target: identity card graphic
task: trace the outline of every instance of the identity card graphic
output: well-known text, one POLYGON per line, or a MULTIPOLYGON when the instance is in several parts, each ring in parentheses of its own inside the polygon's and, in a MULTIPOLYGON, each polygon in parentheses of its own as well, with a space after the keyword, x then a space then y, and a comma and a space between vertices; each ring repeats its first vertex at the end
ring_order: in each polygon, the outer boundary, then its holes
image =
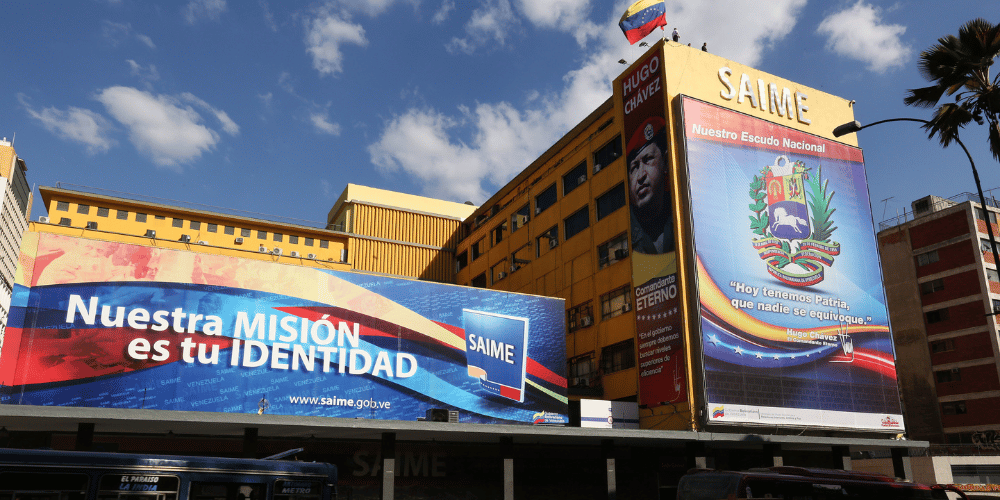
POLYGON ((466 351, 468 371, 469 376, 479 379, 483 388, 492 393, 520 402, 524 402, 524 391, 526 368, 526 347, 528 339, 528 319, 524 318, 479 311, 463 309, 463 314, 466 337, 466 351))

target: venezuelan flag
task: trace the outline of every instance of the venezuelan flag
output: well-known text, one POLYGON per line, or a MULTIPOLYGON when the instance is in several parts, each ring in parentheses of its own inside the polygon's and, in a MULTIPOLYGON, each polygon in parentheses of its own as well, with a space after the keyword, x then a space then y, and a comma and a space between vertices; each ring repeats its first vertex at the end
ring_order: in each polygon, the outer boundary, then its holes
POLYGON ((657 27, 661 27, 667 24, 665 17, 665 5, 663 0, 639 0, 632 4, 623 15, 619 24, 623 32, 631 44, 634 44, 650 33, 657 27))

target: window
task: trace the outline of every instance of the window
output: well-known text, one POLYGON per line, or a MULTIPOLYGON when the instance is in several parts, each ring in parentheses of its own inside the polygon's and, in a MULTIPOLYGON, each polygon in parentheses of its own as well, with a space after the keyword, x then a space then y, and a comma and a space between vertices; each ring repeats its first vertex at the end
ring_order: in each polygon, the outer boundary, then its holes
POLYGON ((331 243, 327 240, 320 240, 319 243, 319 247, 325 249, 329 248, 329 243, 331 243))
POLYGON ((479 288, 487 288, 487 281, 485 273, 481 273, 472 279, 471 286, 479 288))
POLYGON ((146 222, 147 220, 147 214, 143 213, 136 213, 135 216, 135 221, 138 222, 146 222))
POLYGON ((298 244, 299 237, 296 235, 289 235, 289 239, 288 240, 290 244, 298 244))
POLYGON ((121 210, 117 210, 116 215, 116 219, 121 220, 127 220, 129 212, 127 211, 121 210))
POLYGON ((78 214, 89 214, 89 209, 90 209, 89 205, 81 204, 79 204, 77 210, 78 214))
POLYGON ((306 237, 302 240, 304 240, 304 245, 307 246, 311 247, 314 246, 314 239, 309 237, 306 237))
POLYGON ((594 169, 595 173, 608 166, 616 159, 622 155, 621 137, 617 136, 599 150, 593 154, 594 169))
POLYGON ((105 207, 98 207, 97 212, 97 216, 102 217, 109 217, 110 213, 110 209, 105 207))
POLYGON ((553 184, 540 193, 535 199, 535 214, 538 215, 554 204, 557 200, 556 186, 553 184))
POLYGON ((930 344, 930 349, 932 354, 944 352, 951 351, 955 349, 953 339, 944 339, 946 340, 935 341, 930 344))
POLYGON ((525 205, 512 214, 510 220, 511 234, 525 225, 530 219, 530 204, 525 204, 525 205))
POLYGON ((251 230, 249 229, 240 228, 241 234, 241 236, 247 238, 251 236, 251 230))
POLYGON ((282 242, 283 240, 283 235, 280 233, 272 233, 272 238, 274 242, 282 242))
MULTIPOLYGON (((952 477, 953 475, 952 483, 963 484, 973 484, 994 485, 1000 483, 1000 466, 993 464, 969 464, 967 465, 951 465, 952 477)), ((982 436, 977 439, 973 438, 972 433, 968 433, 965 443, 981 443, 982 436)), ((993 443, 997 443, 994 439, 993 443)))
POLYGON ((935 371, 935 376, 938 383, 944 383, 948 382, 961 381, 961 372, 959 368, 954 369, 935 371))
POLYGON ((918 267, 925 266, 932 263, 940 261, 939 260, 938 252, 936 251, 932 251, 917 255, 917 263, 918 267))
POLYGON ((567 361, 567 371, 568 385, 571 387, 589 387, 593 378, 595 377, 593 362, 593 355, 589 353, 585 355, 573 358, 567 361))
POLYGON ((967 413, 966 402, 964 401, 958 401, 954 402, 950 402, 942 403, 942 410, 944 415, 952 415, 965 414, 967 413))
POLYGON ((597 211, 597 220, 601 220, 608 215, 625 206, 625 190, 623 184, 618 184, 606 193, 598 197, 596 201, 597 211))
POLYGON ((563 195, 565 196, 573 190, 587 181, 587 166, 586 161, 583 161, 563 177, 563 195))
MULTIPOLYGON (((975 209, 976 218, 979 220, 985 220, 985 216, 983 211, 980 207, 975 209)), ((993 224, 997 224, 997 215, 994 211, 989 211, 990 222, 993 224)))
POLYGON ((630 289, 627 285, 601 296, 602 315, 602 319, 613 318, 631 310, 630 297, 630 289))
POLYGON ((536 257, 539 257, 547 253, 558 245, 559 241, 558 236, 558 226, 553 226, 537 237, 535 241, 536 253, 536 257))
POLYGON ((603 373, 611 373, 635 367, 634 342, 632 338, 628 340, 602 348, 601 361, 601 369, 603 373))
POLYGON ((526 244, 516 250, 511 255, 511 261, 510 272, 514 272, 520 269, 524 265, 531 263, 531 244, 526 244))
POLYGON ((69 203, 65 201, 57 201, 56 210, 63 211, 69 211, 69 203))
POLYGON ((921 294, 925 295, 937 292, 943 290, 944 286, 943 279, 937 279, 920 284, 921 294))
POLYGON ((456 256, 456 273, 461 270, 468 266, 468 251, 463 251, 456 256))
POLYGON ((183 227, 183 219, 176 218, 172 218, 172 227, 181 228, 183 227))
POLYGON ((505 258, 492 266, 491 271, 492 281, 494 284, 504 279, 508 274, 507 259, 505 258))
POLYGON ((472 246, 472 259, 476 260, 486 253, 486 243, 485 238, 482 238, 476 242, 472 246))
POLYGON ((65 218, 60 218, 59 225, 64 226, 70 226, 72 225, 71 218, 67 218, 63 217, 65 218))
POLYGON ((229 235, 234 235, 235 233, 235 228, 232 226, 225 226, 224 229, 224 234, 229 235))
POLYGON ((589 206, 585 206, 571 215, 564 220, 564 229, 565 239, 567 240, 579 233, 581 231, 589 227, 589 206))
POLYGON ((986 276, 988 281, 996 282, 1000 282, 1000 275, 996 270, 992 269, 986 269, 986 276))
POLYGON ((193 230, 200 230, 201 224, 201 222, 191 220, 193 221, 189 221, 189 228, 193 230))
POLYGON ((993 314, 1000 313, 1000 300, 996 299, 992 299, 992 310, 993 314))
MULTIPOLYGON (((986 253, 992 253, 992 247, 989 239, 983 238, 981 240, 980 248, 981 252, 986 253)), ((998 250, 1000 250, 1000 241, 998 241, 998 250)))
POLYGON ((257 233, 257 239, 263 240, 267 240, 267 231, 258 230, 257 233))
POLYGON ((624 259, 628 256, 628 244, 627 233, 623 233, 598 246, 599 270, 609 265, 624 259))
POLYGON ((504 238, 506 231, 508 222, 504 221, 496 226, 491 232, 492 240, 492 244, 495 245, 501 242, 504 238))
POLYGON ((165 220, 166 218, 165 216, 161 215, 154 215, 154 219, 159 220, 165 220))
POLYGON ((207 231, 212 233, 216 233, 217 231, 217 224, 212 223, 208 223, 207 226, 207 231))
POLYGON ((593 320, 592 305, 590 301, 584 303, 567 310, 567 327, 569 332, 573 332, 581 328, 586 328, 592 326, 593 320))
POLYGON ((948 308, 944 308, 936 310, 932 311, 929 311, 925 314, 927 323, 930 324, 946 321, 949 319, 948 308))

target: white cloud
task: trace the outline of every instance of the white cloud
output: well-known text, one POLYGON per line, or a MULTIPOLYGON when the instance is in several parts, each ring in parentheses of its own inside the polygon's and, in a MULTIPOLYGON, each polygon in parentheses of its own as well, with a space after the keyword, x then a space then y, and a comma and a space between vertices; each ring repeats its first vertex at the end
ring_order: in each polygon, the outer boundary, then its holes
MULTIPOLYGON (((625 53, 635 56, 640 52, 631 48, 617 25, 619 16, 631 0, 618 0, 612 10, 613 18, 600 21, 591 37, 595 42, 579 66, 564 76, 564 87, 556 93, 527 92, 528 98, 520 109, 509 103, 477 103, 474 109, 461 109, 453 116, 428 107, 415 107, 387 121, 379 139, 368 147, 372 162, 383 173, 403 172, 417 179, 426 195, 459 201, 470 200, 479 203, 525 168, 564 134, 611 96, 611 82, 624 68, 617 62, 625 53)), ((711 42, 714 52, 746 64, 755 65, 770 45, 784 38, 794 25, 805 0, 777 0, 764 4, 756 0, 682 2, 676 0, 668 3, 668 23, 692 27, 688 33, 695 40, 711 42), (730 30, 728 26, 741 26, 741 30, 730 30)), ((550 22, 555 27, 582 4, 556 2, 564 6, 564 15, 548 18, 538 13, 532 23, 550 22)), ((649 38, 660 38, 656 32, 649 38)))
MULTIPOLYGON (((175 96, 157 95, 130 87, 114 86, 97 92, 96 99, 104 105, 110 115, 125 126, 128 130, 130 140, 139 151, 149 156, 158 165, 170 168, 179 172, 181 164, 196 160, 205 152, 213 149, 219 141, 219 134, 202 124, 202 116, 175 96)), ((185 99, 203 103, 200 99, 185 93, 185 99)), ((224 128, 231 133, 231 125, 224 123, 224 128)))
POLYGON ((432 18, 432 24, 440 24, 446 21, 451 13, 455 8, 455 4, 454 0, 443 0, 439 9, 435 13, 432 18))
POLYGON ((136 76, 145 82, 150 82, 159 80, 160 77, 155 65, 151 64, 147 67, 144 67, 133 60, 129 59, 126 61, 130 67, 132 76, 136 76))
POLYGON ((154 43, 150 37, 142 34, 135 34, 135 38, 141 42, 151 49, 155 49, 156 47, 154 43))
POLYGON ((39 111, 33 108, 23 94, 18 94, 18 99, 25 108, 30 117, 38 121, 49 131, 62 138, 83 144, 87 147, 87 151, 91 154, 108 151, 116 142, 107 136, 111 128, 109 121, 102 116, 92 111, 71 106, 64 111, 51 107, 45 108, 39 111))
POLYGON ((335 75, 342 72, 343 54, 340 47, 346 43, 350 43, 361 46, 366 46, 368 42, 363 28, 358 24, 354 24, 341 16, 326 9, 315 17, 306 21, 306 34, 305 41, 308 53, 312 55, 314 68, 322 75, 326 74, 335 75))
POLYGON ((275 23, 273 15, 270 10, 269 5, 265 0, 259 0, 259 4, 263 12, 264 22, 272 32, 277 32, 278 30, 277 24, 275 23))
POLYGON ((414 4, 418 3, 418 0, 339 0, 338 4, 342 7, 352 12, 358 12, 366 14, 372 17, 376 16, 384 12, 391 6, 398 1, 407 1, 414 4))
POLYGON ((826 49, 839 55, 867 63, 869 70, 880 73, 894 67, 903 67, 913 50, 901 42, 900 37, 906 32, 906 27, 895 24, 884 24, 881 20, 881 10, 860 0, 851 7, 826 17, 819 26, 816 32, 827 37, 826 49))
POLYGON ((229 118, 228 114, 223 111, 213 107, 203 100, 190 93, 182 93, 180 96, 183 100, 194 104, 214 115, 221 125, 224 131, 231 136, 235 136, 239 134, 239 126, 229 118))
POLYGON ((465 27, 466 36, 462 38, 455 37, 446 45, 446 49, 452 53, 459 52, 471 54, 478 48, 487 44, 503 46, 510 32, 518 26, 518 20, 513 11, 509 0, 487 0, 486 4, 475 10, 465 27))
POLYGON ((135 33, 130 23, 116 23, 105 19, 102 23, 102 34, 109 44, 116 47, 122 42, 127 39, 133 38, 139 41, 151 49, 155 49, 156 47, 151 38, 143 34, 135 33))
POLYGON ((201 20, 205 20, 218 21, 223 13, 227 10, 226 0, 191 0, 181 11, 187 23, 192 25, 201 20))
POLYGON ((329 122, 329 116, 327 112, 323 111, 324 112, 316 112, 310 113, 309 119, 318 132, 335 136, 339 136, 341 132, 341 126, 338 124, 329 122))
POLYGON ((265 94, 258 94, 258 97, 261 101, 265 109, 270 109, 272 105, 273 93, 269 92, 265 94))
POLYGON ((517 0, 518 9, 533 25, 544 28, 555 29, 572 34, 580 45, 584 45, 588 37, 593 36, 601 30, 587 19, 591 8, 590 0, 549 0, 542 2, 535 0, 517 0))

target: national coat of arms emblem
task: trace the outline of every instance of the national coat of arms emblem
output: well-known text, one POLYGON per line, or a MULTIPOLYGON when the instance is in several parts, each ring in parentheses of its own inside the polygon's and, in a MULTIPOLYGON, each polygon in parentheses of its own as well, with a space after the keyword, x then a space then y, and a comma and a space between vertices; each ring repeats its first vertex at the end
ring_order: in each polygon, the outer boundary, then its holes
POLYGON ((748 208, 754 213, 750 217, 750 227, 757 236, 751 241, 754 248, 766 263, 768 272, 777 279, 789 285, 802 287, 814 285, 824 280, 824 268, 833 264, 835 256, 840 255, 840 244, 831 239, 836 228, 831 217, 835 209, 830 206, 835 192, 827 192, 828 182, 821 178, 821 166, 815 169, 807 168, 802 160, 791 162, 784 156, 778 156, 773 165, 763 167, 759 175, 755 175, 750 185, 751 202, 748 208))

